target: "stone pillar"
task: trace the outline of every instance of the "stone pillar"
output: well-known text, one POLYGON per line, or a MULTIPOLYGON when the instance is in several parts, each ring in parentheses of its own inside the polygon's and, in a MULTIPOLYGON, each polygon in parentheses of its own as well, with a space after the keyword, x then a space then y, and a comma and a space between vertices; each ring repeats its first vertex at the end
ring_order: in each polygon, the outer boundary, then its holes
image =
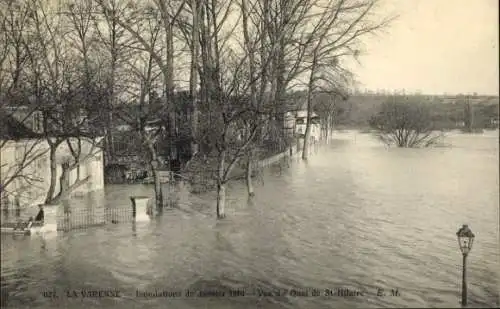
POLYGON ((304 139, 299 137, 298 139, 297 137, 296 150, 296 154, 295 152, 296 159, 300 159, 301 155, 302 157, 303 143, 304 139))
POLYGON ((19 218, 21 214, 20 198, 21 197, 17 196, 15 198, 15 214, 16 218, 19 218))
POLYGON ((57 232, 57 212, 58 206, 56 205, 54 206, 45 206, 43 207, 44 213, 44 222, 43 226, 40 230, 40 232, 45 232, 43 233, 52 232, 57 232))
POLYGON ((144 196, 134 196, 130 197, 132 203, 133 219, 136 222, 146 222, 150 221, 150 218, 147 211, 148 202, 151 198, 144 196))

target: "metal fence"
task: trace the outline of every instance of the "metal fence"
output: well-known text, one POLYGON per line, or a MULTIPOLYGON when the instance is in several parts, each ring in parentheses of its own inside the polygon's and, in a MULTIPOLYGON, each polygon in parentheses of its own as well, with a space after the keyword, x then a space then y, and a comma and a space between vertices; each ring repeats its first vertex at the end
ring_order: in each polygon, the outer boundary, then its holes
POLYGON ((23 218, 23 213, 22 209, 16 208, 14 208, 2 207, 0 213, 0 221, 3 225, 5 223, 16 222, 23 218))
MULTIPOLYGON (((124 223, 133 221, 133 216, 132 207, 107 208, 101 207, 87 208, 65 209, 62 207, 58 209, 57 218, 57 222, 58 230, 62 231, 66 231, 78 229, 84 229, 90 227, 103 225, 113 223, 124 223)), ((0 212, 0 221, 2 226, 9 226, 20 221, 27 221, 29 217, 33 217, 34 214, 23 210, 8 208, 3 208, 0 212)))
POLYGON ((89 227, 105 225, 111 223, 118 223, 133 222, 133 214, 132 207, 120 207, 118 208, 106 208, 72 209, 69 211, 59 213, 57 217, 57 222, 58 230, 62 231, 66 231, 78 229, 84 229, 89 227))

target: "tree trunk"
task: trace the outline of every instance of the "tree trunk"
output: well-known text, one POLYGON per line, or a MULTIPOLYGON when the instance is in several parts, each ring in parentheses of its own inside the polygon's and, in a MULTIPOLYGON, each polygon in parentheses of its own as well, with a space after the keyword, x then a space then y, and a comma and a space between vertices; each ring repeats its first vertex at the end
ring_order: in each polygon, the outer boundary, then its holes
POLYGON ((252 174, 253 170, 252 161, 254 156, 253 155, 253 151, 250 151, 249 153, 247 162, 246 167, 246 181, 248 194, 250 197, 255 195, 252 180, 252 174))
POLYGON ((66 194, 69 189, 70 184, 69 181, 69 164, 65 163, 63 164, 62 165, 62 172, 60 178, 60 193, 57 195, 62 195, 66 194))
POLYGON ((335 117, 334 119, 335 115, 333 114, 329 116, 330 120, 329 121, 329 143, 331 140, 333 135, 334 129, 335 117))
POLYGON ((210 87, 210 81, 208 72, 209 56, 209 34, 207 34, 208 30, 205 24, 205 8, 204 4, 199 6, 200 12, 199 14, 200 18, 199 22, 200 32, 200 53, 202 64, 202 69, 200 73, 200 93, 201 101, 207 105, 204 107, 211 111, 209 91, 210 87))
POLYGON ((306 128, 305 132, 303 150, 302 157, 303 161, 308 159, 311 130, 311 126, 312 104, 312 94, 313 90, 315 73, 316 65, 316 57, 314 56, 311 68, 310 78, 309 78, 307 98, 307 113, 306 128))
MULTIPOLYGON (((255 109, 260 110, 260 105, 261 101, 257 99, 257 84, 255 78, 255 69, 256 65, 255 60, 254 47, 251 43, 248 21, 248 15, 247 4, 246 0, 243 0, 241 3, 244 39, 249 62, 248 64, 249 70, 248 75, 249 73, 250 89, 250 96, 252 108, 257 108, 255 109)), ((248 196, 251 197, 255 195, 252 180, 253 167, 252 164, 255 156, 254 149, 250 149, 248 153, 248 158, 246 168, 246 182, 247 186, 248 196)), ((260 142, 261 138, 260 129, 256 135, 256 140, 260 142)), ((259 122, 261 121, 260 116, 253 120, 259 122)))
POLYGON ((163 205, 163 196, 161 184, 159 175, 155 161, 151 161, 150 163, 150 167, 153 175, 152 175, 154 179, 155 193, 156 204, 157 208, 161 208, 163 205))
MULTIPOLYGON (((268 56, 267 47, 268 46, 267 42, 266 35, 261 37, 261 43, 259 47, 260 59, 261 59, 260 67, 259 82, 260 82, 259 87, 259 102, 264 104, 268 104, 266 98, 266 94, 268 82, 268 77, 269 71, 268 73, 270 62, 269 64, 261 60, 264 59, 268 56)), ((265 18, 262 18, 261 29, 266 29, 266 23, 265 18)), ((264 14, 266 14, 268 5, 268 1, 264 1, 264 10, 265 10, 264 14)))
MULTIPOLYGON (((218 0, 211 0, 211 8, 207 12, 207 14, 210 10, 212 16, 207 19, 211 22, 213 27, 212 38, 212 47, 213 55, 212 53, 213 65, 214 65, 212 73, 216 91, 216 98, 218 101, 222 93, 221 65, 221 59, 220 52, 221 54, 221 49, 219 45, 219 29, 220 27, 218 21, 217 9, 218 7, 218 0)), ((208 0, 207 3, 208 6, 208 0)))
POLYGON ((217 218, 220 219, 225 218, 225 213, 224 208, 225 210, 226 191, 225 182, 224 184, 223 182, 218 184, 217 189, 217 218))
POLYGON ((114 147, 113 128, 113 115, 112 111, 107 113, 108 118, 107 129, 107 141, 106 145, 108 156, 110 162, 113 162, 115 154, 114 147))
POLYGON ((192 0, 192 4, 191 4, 193 16, 192 45, 190 85, 190 91, 192 103, 191 127, 192 135, 191 150, 191 154, 193 155, 198 152, 197 134, 198 132, 198 92, 197 88, 198 82, 198 60, 199 38, 199 25, 198 0, 192 0))
POLYGON ((225 217, 224 206, 225 208, 225 185, 226 181, 225 176, 225 158, 226 154, 224 150, 220 155, 218 164, 218 168, 217 191, 217 219, 221 219, 225 217))
POLYGON ((114 1, 110 3, 113 7, 111 11, 112 16, 111 17, 110 25, 111 29, 110 38, 110 45, 111 45, 109 50, 111 59, 111 66, 110 77, 108 87, 108 109, 107 116, 108 120, 107 127, 107 150, 109 158, 109 161, 114 161, 115 154, 115 150, 113 126, 114 121, 113 116, 113 111, 115 106, 116 96, 115 90, 116 78, 116 74, 118 62, 119 52, 117 45, 118 45, 118 37, 119 35, 118 24, 116 20, 116 11, 114 7, 114 1))
POLYGON ((307 160, 308 159, 309 145, 310 147, 309 142, 307 138, 308 134, 304 135, 306 136, 303 141, 302 158, 303 160, 307 160))
MULTIPOLYGON (((58 201, 67 197, 68 197, 72 190, 74 189, 83 183, 77 179, 74 184, 70 185, 69 172, 75 167, 71 167, 69 163, 66 162, 62 164, 62 172, 60 178, 59 177, 60 183, 60 189, 59 193, 55 197, 51 199, 51 203, 58 203, 58 201)), ((85 181, 88 180, 87 178, 85 181)))
POLYGON ((45 201, 45 204, 50 204, 53 198, 55 190, 55 188, 57 180, 57 169, 56 154, 57 146, 52 144, 49 144, 50 148, 49 156, 50 160, 50 182, 48 190, 45 201))
POLYGON ((465 127, 467 132, 471 133, 474 131, 473 114, 473 110, 472 106, 468 97, 466 98, 465 113, 465 117, 464 121, 465 127))
POLYGON ((285 68, 285 50, 284 52, 285 47, 284 38, 282 37, 278 40, 280 41, 278 49, 278 53, 277 66, 275 69, 277 70, 276 90, 274 106, 274 119, 278 119, 278 115, 282 108, 283 100, 286 89, 285 80, 286 69, 285 68))
POLYGON ((325 122, 325 144, 329 144, 330 140, 329 139, 330 134, 329 136, 330 125, 329 127, 330 120, 330 116, 328 114, 327 119, 325 122))
POLYGON ((159 209, 163 207, 163 196, 161 184, 159 175, 158 170, 158 160, 155 148, 153 144, 154 143, 148 143, 148 147, 150 154, 150 158, 151 158, 149 163, 154 181, 155 193, 156 203, 156 207, 159 209))
POLYGON ((307 117, 305 134, 304 139, 304 143, 302 157, 303 160, 307 160, 308 156, 311 131, 311 127, 312 105, 312 94, 314 90, 314 82, 317 64, 316 50, 315 49, 313 56, 310 75, 308 84, 307 97, 307 117))
POLYGON ((255 58, 254 47, 251 43, 249 31, 248 21, 248 17, 247 5, 246 0, 243 0, 241 3, 242 14, 243 28, 243 32, 246 49, 248 56, 249 64, 248 62, 249 72, 250 89, 251 101, 253 108, 257 107, 257 84, 254 79, 255 79, 255 58))
POLYGON ((177 142, 178 138, 178 132, 177 113, 175 103, 173 99, 174 95, 174 54, 173 31, 173 27, 169 15, 166 14, 163 16, 164 20, 166 46, 166 66, 168 71, 164 81, 165 87, 165 91, 164 104, 165 108, 169 109, 168 115, 170 124, 169 136, 170 142, 170 161, 174 160, 179 158, 179 151, 177 142))

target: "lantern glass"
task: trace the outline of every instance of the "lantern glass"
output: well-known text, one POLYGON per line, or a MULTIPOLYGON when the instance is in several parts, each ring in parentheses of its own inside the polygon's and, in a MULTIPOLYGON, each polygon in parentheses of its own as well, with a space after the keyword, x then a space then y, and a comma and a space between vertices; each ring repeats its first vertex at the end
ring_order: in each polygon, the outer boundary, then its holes
POLYGON ((460 250, 465 254, 469 252, 470 251, 472 240, 467 237, 459 237, 458 242, 459 242, 460 250))
POLYGON ((457 233, 458 241, 460 249, 463 254, 467 254, 471 251, 474 239, 474 235, 467 225, 463 225, 463 227, 459 229, 457 233))

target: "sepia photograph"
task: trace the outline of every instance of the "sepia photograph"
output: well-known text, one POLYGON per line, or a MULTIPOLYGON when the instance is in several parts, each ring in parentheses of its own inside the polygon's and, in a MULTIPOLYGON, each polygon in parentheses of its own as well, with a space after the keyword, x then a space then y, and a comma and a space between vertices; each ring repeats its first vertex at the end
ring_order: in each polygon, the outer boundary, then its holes
POLYGON ((231 309, 418 308, 500 308, 499 55, 499 2, 489 0, 0 0, 0 228, 1 308, 68 309, 115 308, 231 309))

